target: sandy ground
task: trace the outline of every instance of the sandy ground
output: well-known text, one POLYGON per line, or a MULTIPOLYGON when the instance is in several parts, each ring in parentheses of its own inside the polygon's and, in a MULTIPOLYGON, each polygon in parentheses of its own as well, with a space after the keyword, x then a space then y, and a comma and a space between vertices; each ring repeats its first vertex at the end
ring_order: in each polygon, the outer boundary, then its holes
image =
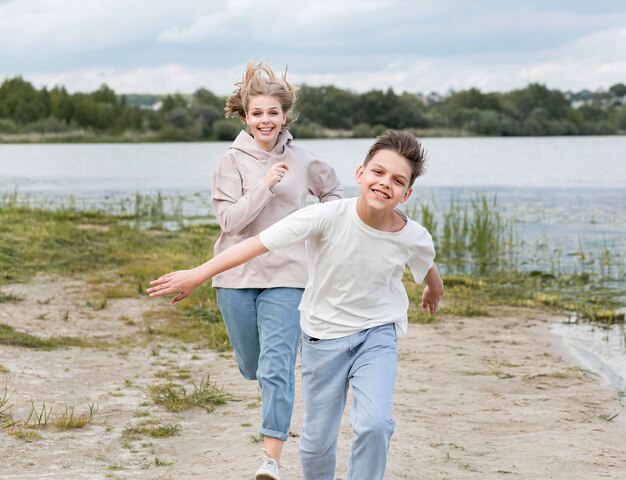
MULTIPOLYGON (((597 378, 573 364, 548 328, 554 318, 536 312, 513 310, 499 312, 488 318, 444 318, 431 325, 410 325, 409 335, 400 342, 400 363, 395 399, 396 430, 392 442, 386 479, 626 479, 626 411, 610 421, 606 420, 622 410, 616 392, 598 383, 597 378)), ((93 423, 80 430, 39 429, 42 439, 29 444, 0 429, 0 479, 123 479, 251 479, 262 458, 260 444, 253 441, 260 410, 256 385, 239 377, 232 355, 214 352, 202 347, 163 342, 143 346, 112 349, 70 348, 47 352, 0 345, 0 398, 6 385, 14 418, 24 420, 32 405, 51 404, 57 413, 73 403, 81 414, 90 402, 100 407, 93 423), (210 413, 198 408, 173 414, 149 402, 144 390, 148 384, 162 382, 159 371, 181 372, 181 368, 197 380, 206 375, 236 398, 210 413), (146 438, 125 443, 121 431, 148 418, 181 425, 180 434, 167 438, 146 438), (156 466, 155 458, 168 466, 156 466)), ((87 307, 88 287, 80 282, 58 279, 38 279, 27 285, 11 285, 2 289, 23 297, 21 302, 0 304, 0 322, 37 335, 78 335, 107 338, 132 336, 143 329, 142 312, 155 306, 155 301, 146 298, 111 300, 102 311, 87 307)), ((291 436, 284 451, 282 479, 300 479, 297 449, 301 413, 299 389, 291 436)), ((337 478, 344 480, 350 432, 346 416, 342 427, 337 478)))

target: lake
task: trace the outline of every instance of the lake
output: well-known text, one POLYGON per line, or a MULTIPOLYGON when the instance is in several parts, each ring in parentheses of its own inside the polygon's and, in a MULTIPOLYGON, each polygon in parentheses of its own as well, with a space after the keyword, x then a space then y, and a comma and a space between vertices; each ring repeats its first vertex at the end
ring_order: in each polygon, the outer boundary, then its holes
MULTIPOLYGON (((436 210, 445 211, 451 199, 466 205, 478 194, 497 199, 497 206, 513 223, 522 241, 527 269, 545 269, 556 255, 565 267, 577 268, 577 251, 596 252, 606 247, 614 254, 623 274, 626 251, 626 137, 604 137, 437 138, 426 138, 422 140, 429 154, 427 173, 414 185, 415 197, 432 205, 436 210)), ((0 196, 17 192, 32 204, 53 207, 71 202, 80 208, 103 208, 114 211, 120 207, 120 199, 140 194, 162 193, 174 203, 180 201, 185 215, 210 216, 210 177, 216 163, 231 142, 208 143, 122 144, 64 144, 0 145, 0 196)), ((297 140, 297 144, 314 152, 333 166, 343 182, 347 196, 355 195, 354 172, 373 140, 363 139, 297 140)), ((623 332, 611 336, 614 343, 598 347, 596 336, 589 335, 585 325, 558 326, 558 332, 572 348, 579 348, 582 341, 595 357, 625 378, 626 372, 623 332)), ((616 279, 623 285, 625 279, 616 279)))
MULTIPOLYGON (((452 198, 466 204, 479 194, 496 199, 499 209, 514 222, 518 237, 524 240, 524 256, 529 268, 546 269, 556 252, 561 266, 575 266, 577 251, 597 251, 607 247, 623 262, 626 252, 626 136, 592 137, 442 138, 427 138, 422 141, 429 154, 427 173, 416 181, 414 197, 444 212, 452 198)), ((85 144, 0 145, 0 196, 17 190, 21 197, 27 196, 33 204, 52 206, 67 203, 69 198, 80 208, 103 208, 113 211, 120 208, 120 198, 128 198, 137 193, 147 194, 161 192, 171 204, 182 202, 183 214, 190 216, 210 216, 210 182, 214 166, 231 142, 208 143, 85 144)), ((373 140, 367 139, 296 140, 298 145, 310 150, 334 166, 344 185, 347 196, 355 195, 354 171, 365 155, 373 140)))
MULTIPOLYGON (((229 142, 206 143, 94 144, 38 144, 0 145, 0 188, 5 190, 17 187, 20 191, 41 194, 102 194, 156 191, 186 193, 208 190, 212 171, 221 154, 229 147, 229 142)), ((427 138, 422 141, 429 154, 428 173, 418 180, 417 187, 485 188, 578 189, 624 189, 626 185, 626 137, 613 136, 609 137, 527 137, 505 138, 427 138)), ((363 158, 372 141, 368 139, 320 139, 316 140, 296 140, 297 144, 312 151, 333 165, 346 186, 352 185, 354 171, 363 158)))

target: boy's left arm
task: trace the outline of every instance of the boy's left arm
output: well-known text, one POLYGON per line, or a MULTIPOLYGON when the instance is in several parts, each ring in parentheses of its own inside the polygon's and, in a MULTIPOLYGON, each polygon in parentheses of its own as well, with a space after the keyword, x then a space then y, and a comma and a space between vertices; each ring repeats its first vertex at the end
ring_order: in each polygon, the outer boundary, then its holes
POLYGON ((444 292, 443 282, 439 274, 437 267, 434 264, 428 271, 424 279, 426 286, 422 295, 422 310, 424 311, 428 310, 431 314, 435 314, 437 310, 439 302, 444 292))

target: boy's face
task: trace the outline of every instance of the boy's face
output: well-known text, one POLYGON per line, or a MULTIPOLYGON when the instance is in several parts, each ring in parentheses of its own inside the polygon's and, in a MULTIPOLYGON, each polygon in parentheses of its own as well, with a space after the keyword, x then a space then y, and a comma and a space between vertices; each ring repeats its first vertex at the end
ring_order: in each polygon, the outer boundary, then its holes
POLYGON ((408 161, 397 153, 391 150, 379 150, 370 160, 366 166, 360 165, 356 172, 356 180, 360 187, 360 196, 370 208, 390 211, 400 203, 405 202, 411 194, 412 190, 409 185, 412 171, 408 161))

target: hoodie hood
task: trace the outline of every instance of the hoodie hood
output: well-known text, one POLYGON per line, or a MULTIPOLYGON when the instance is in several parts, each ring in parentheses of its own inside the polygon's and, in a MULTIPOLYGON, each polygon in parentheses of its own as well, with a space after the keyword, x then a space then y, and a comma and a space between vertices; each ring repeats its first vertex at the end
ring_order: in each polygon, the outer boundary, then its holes
POLYGON ((286 150, 286 146, 290 144, 293 138, 289 131, 285 128, 283 128, 278 136, 276 145, 271 152, 268 152, 263 149, 257 144, 252 136, 244 130, 240 132, 234 141, 230 149, 238 150, 254 158, 263 163, 267 162, 270 157, 279 158, 285 154, 286 150))

